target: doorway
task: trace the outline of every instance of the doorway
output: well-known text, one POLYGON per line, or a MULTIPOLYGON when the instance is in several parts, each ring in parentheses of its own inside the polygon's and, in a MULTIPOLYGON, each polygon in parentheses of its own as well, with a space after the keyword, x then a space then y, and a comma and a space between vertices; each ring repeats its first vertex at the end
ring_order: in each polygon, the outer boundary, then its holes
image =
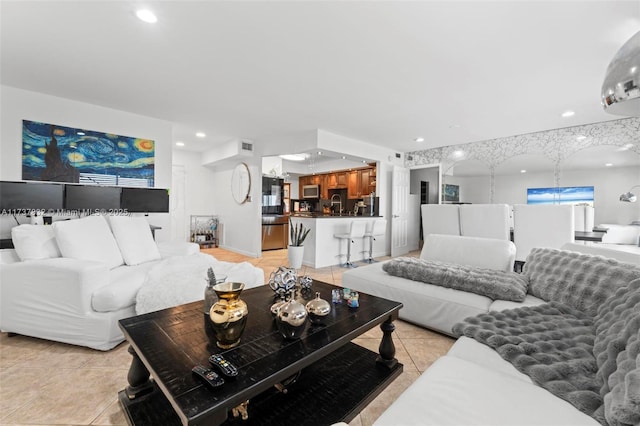
MULTIPOLYGON (((420 206, 424 204, 429 204, 429 188, 430 182, 422 180, 420 182, 420 206)), ((424 237, 421 216, 420 211, 419 213, 420 219, 419 227, 420 227, 419 247, 421 250, 424 237)))
POLYGON ((412 241, 410 245, 416 250, 421 249, 424 241, 424 236, 422 224, 421 209, 422 204, 439 204, 439 191, 441 179, 440 165, 426 165, 410 170, 410 197, 411 209, 416 213, 410 216, 409 228, 412 241))

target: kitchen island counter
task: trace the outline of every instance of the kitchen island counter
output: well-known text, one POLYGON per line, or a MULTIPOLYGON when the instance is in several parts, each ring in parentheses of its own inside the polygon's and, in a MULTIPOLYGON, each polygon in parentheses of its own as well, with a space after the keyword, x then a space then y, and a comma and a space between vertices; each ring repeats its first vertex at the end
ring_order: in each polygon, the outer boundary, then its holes
POLYGON ((345 214, 337 214, 311 213, 298 213, 300 212, 289 215, 289 217, 294 219, 297 218, 304 218, 327 219, 373 219, 380 218, 383 216, 375 215, 372 216, 366 215, 357 216, 345 214))
MULTIPOLYGON (((301 223, 311 230, 304 243, 303 265, 318 268, 341 264, 345 262, 347 250, 346 241, 335 238, 333 234, 349 233, 351 222, 355 220, 366 222, 368 227, 372 226, 374 220, 382 218, 378 216, 341 216, 317 214, 294 214, 289 217, 291 227, 301 223)), ((360 262, 368 257, 369 243, 368 239, 360 238, 355 238, 351 251, 352 262, 360 262)), ((374 242, 373 253, 374 257, 385 256, 385 238, 377 238, 374 242)))

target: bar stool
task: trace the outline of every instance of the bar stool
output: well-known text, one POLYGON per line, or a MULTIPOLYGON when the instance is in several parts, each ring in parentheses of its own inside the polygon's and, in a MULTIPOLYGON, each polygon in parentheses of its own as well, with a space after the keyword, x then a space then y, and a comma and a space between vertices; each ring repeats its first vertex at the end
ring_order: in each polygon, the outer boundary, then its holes
POLYGON ((386 234, 386 229, 387 219, 379 219, 374 221, 372 225, 370 230, 364 233, 364 238, 369 238, 369 256, 365 261, 369 263, 375 262, 372 255, 373 247, 373 243, 376 239, 377 236, 382 236, 386 234))
MULTIPOLYGON (((342 233, 334 234, 334 237, 343 240, 347 240, 347 254, 346 263, 340 265, 347 268, 352 268, 357 267, 351 261, 351 244, 355 243, 355 238, 363 238, 365 233, 366 227, 366 222, 363 220, 353 220, 350 225, 350 231, 347 233, 342 233)), ((338 256, 342 256, 339 253, 338 256)))

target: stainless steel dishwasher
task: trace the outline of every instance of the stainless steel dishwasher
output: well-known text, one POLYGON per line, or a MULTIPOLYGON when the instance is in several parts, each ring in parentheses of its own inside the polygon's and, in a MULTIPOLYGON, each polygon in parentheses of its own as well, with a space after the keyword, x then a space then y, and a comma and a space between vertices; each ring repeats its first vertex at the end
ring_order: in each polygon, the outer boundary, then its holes
POLYGON ((270 250, 287 248, 288 242, 288 216, 272 215, 262 217, 262 250, 270 250))

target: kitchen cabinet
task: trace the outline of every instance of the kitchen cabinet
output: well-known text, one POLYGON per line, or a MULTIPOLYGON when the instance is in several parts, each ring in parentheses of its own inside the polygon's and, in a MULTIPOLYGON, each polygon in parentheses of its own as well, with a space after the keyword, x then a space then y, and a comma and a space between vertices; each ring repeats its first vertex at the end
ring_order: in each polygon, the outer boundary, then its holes
POLYGON ((302 200, 302 189, 304 185, 308 185, 315 184, 320 185, 320 190, 321 198, 325 199, 329 199, 329 190, 334 189, 347 189, 348 198, 353 199, 361 198, 368 195, 376 189, 376 180, 377 168, 373 166, 351 170, 342 170, 329 173, 301 176, 299 179, 300 197, 302 200))
POLYGON ((361 198, 369 195, 373 191, 375 191, 376 183, 376 173, 375 168, 365 168, 352 171, 349 172, 348 179, 348 198, 353 199, 361 198))
POLYGON ((320 187, 320 192, 322 200, 323 199, 327 199, 329 198, 328 193, 328 187, 329 175, 327 174, 321 174, 319 175, 320 181, 319 183, 320 187))
POLYGON ((358 198, 359 192, 359 180, 358 171, 350 171, 348 174, 348 198, 352 199, 353 198, 358 198))
MULTIPOLYGON (((360 191, 360 196, 368 196, 372 190, 371 181, 372 173, 372 169, 364 169, 358 171, 360 176, 359 175, 360 191)), ((375 176, 374 179, 375 181, 375 176)))
POLYGON ((344 171, 338 171, 340 172, 335 172, 327 174, 327 183, 328 189, 338 189, 347 188, 348 184, 348 172, 344 171))

